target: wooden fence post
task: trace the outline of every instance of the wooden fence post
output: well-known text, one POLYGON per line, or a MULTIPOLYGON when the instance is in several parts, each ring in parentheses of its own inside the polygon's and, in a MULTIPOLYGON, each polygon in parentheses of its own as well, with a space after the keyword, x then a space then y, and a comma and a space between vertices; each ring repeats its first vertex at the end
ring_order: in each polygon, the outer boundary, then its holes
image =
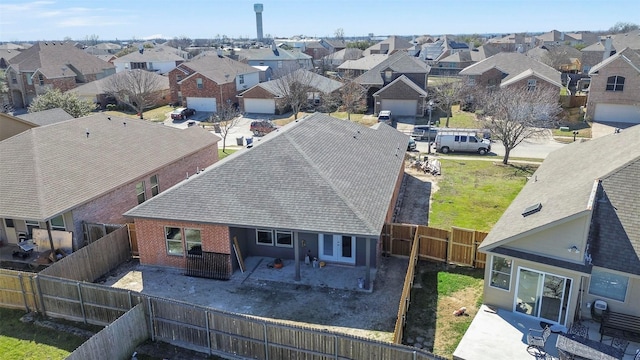
POLYGON ((267 327, 265 322, 263 322, 264 339, 265 349, 265 360, 268 360, 269 358, 269 346, 267 332, 267 327))
POLYGON ((84 305, 82 295, 81 286, 79 282, 76 283, 77 287, 78 293, 81 309, 83 317, 83 321, 86 325, 87 324, 87 320, 84 305))
POLYGON ((153 312, 152 308, 151 299, 150 297, 147 297, 147 301, 149 314, 149 321, 150 329, 151 341, 155 341, 155 335, 153 323, 153 312))
POLYGON ((23 296, 23 300, 26 311, 28 312, 30 311, 29 308, 26 295, 26 292, 23 281, 22 273, 18 274, 21 290, 23 296))
POLYGON ((206 328, 207 340, 207 344, 209 355, 212 355, 211 342, 210 326, 209 321, 209 311, 207 310, 205 310, 205 318, 206 328))
POLYGON ((38 295, 42 309, 42 314, 46 316, 46 310, 44 302, 44 300, 40 286, 39 277, 37 274, 34 278, 37 287, 38 295))

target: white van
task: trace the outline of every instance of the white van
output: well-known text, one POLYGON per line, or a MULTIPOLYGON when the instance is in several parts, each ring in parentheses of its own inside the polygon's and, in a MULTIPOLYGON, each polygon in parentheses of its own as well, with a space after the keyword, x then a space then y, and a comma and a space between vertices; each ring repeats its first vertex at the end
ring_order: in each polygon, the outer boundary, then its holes
POLYGON ((378 122, 383 122, 387 124, 388 125, 392 125, 392 118, 391 111, 385 110, 382 111, 381 110, 378 116, 378 122))
POLYGON ((482 138, 482 136, 478 136, 476 131, 453 130, 440 130, 436 136, 435 143, 436 151, 446 153, 457 151, 464 152, 476 152, 483 155, 491 151, 491 145, 490 140, 482 138))

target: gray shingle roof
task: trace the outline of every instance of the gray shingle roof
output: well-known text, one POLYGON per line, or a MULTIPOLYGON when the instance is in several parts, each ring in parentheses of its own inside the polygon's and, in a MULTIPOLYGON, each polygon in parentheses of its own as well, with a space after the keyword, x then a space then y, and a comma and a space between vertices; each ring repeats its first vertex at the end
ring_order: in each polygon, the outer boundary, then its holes
POLYGON ((152 48, 145 48, 142 54, 137 50, 128 54, 118 58, 113 61, 115 63, 144 62, 159 62, 180 61, 184 61, 184 58, 179 55, 180 50, 167 46, 160 46, 152 48))
POLYGON ((232 59, 227 57, 220 57, 214 52, 208 52, 205 54, 201 54, 198 58, 186 63, 182 63, 177 67, 187 67, 200 74, 214 81, 218 84, 231 83, 236 81, 236 75, 243 74, 258 73, 259 70, 251 66, 232 59))
POLYGON ((390 37, 371 46, 363 51, 363 55, 366 56, 381 50, 382 48, 386 48, 388 52, 385 53, 391 54, 396 51, 409 49, 412 45, 409 41, 403 38, 396 36, 390 36, 390 37))
POLYGON ((356 78, 355 81, 362 85, 384 85, 384 80, 382 76, 382 72, 387 69, 391 69, 396 73, 411 74, 415 73, 422 74, 427 74, 430 70, 429 66, 418 58, 411 56, 404 52, 396 52, 380 63, 368 71, 356 78))
MULTIPOLYGON (((78 95, 87 97, 105 93, 105 88, 108 81, 111 81, 111 76, 122 76, 123 73, 115 73, 117 74, 112 74, 104 78, 87 83, 79 86, 73 89, 66 91, 70 93, 74 93, 78 95)), ((170 88, 169 80, 167 76, 161 75, 153 72, 149 72, 153 78, 156 78, 152 81, 159 83, 158 90, 169 90, 170 88)), ((132 71, 146 71, 144 70, 136 69, 132 71)))
POLYGON ((551 67, 523 54, 514 52, 512 53, 501 52, 486 59, 467 67, 460 72, 460 75, 480 75, 493 68, 498 69, 508 75, 501 80, 505 82, 529 69, 543 77, 551 80, 556 83, 561 83, 561 73, 551 67))
POLYGON ((397 177, 402 168, 408 137, 384 124, 377 129, 364 127, 358 124, 317 113, 270 134, 261 140, 251 149, 241 151, 213 165, 200 174, 164 192, 130 211, 126 215, 136 217, 166 219, 240 226, 289 229, 316 232, 379 236, 392 198, 397 177))
POLYGON ((369 70, 387 59, 389 55, 385 54, 373 54, 354 60, 347 60, 337 68, 343 70, 362 70, 366 71, 369 70))
POLYGON ((312 59, 312 57, 308 55, 298 51, 290 51, 279 48, 275 51, 270 48, 261 48, 259 49, 243 49, 237 52, 240 61, 241 60, 245 59, 249 61, 256 61, 261 60, 265 61, 282 60, 305 60, 312 59))
POLYGON ((480 249, 486 251, 555 224, 582 216, 587 216, 591 210, 590 205, 595 182, 640 159, 640 147, 635 145, 640 137, 640 126, 634 126, 626 129, 617 134, 612 134, 581 143, 573 143, 553 152, 548 156, 494 226, 485 240, 481 244, 480 249), (537 203, 542 203, 542 208, 539 212, 525 217, 521 215, 524 209, 537 203))
POLYGON ((69 42, 38 42, 31 47, 22 51, 16 56, 11 59, 10 63, 13 68, 21 72, 34 72, 39 69, 48 69, 47 76, 55 77, 64 76, 75 75, 70 69, 62 70, 68 66, 71 66, 82 74, 98 74, 110 69, 114 69, 114 65, 102 60, 79 49, 69 42))
POLYGON ((198 150, 216 143, 220 139, 199 127, 193 127, 183 130, 135 119, 112 117, 109 121, 106 114, 96 114, 91 116, 59 122, 55 124, 33 128, 0 142, 0 217, 38 220, 43 221, 117 188, 122 185, 151 172, 155 171, 198 150), (87 129, 91 135, 86 135, 87 129))
POLYGON ((390 83, 386 86, 374 93, 373 96, 378 96, 383 94, 388 91, 390 91, 400 99, 411 99, 415 98, 416 94, 421 97, 425 97, 428 95, 426 91, 422 89, 416 84, 404 75, 402 75, 390 83))
POLYGON ((52 109, 19 115, 15 116, 17 117, 30 122, 36 125, 41 126, 52 124, 62 121, 73 119, 73 117, 61 108, 52 109))
MULTIPOLYGON (((309 85, 315 89, 326 94, 328 94, 339 89, 344 85, 340 82, 304 69, 299 69, 294 72, 294 75, 287 74, 283 77, 293 76, 294 79, 300 79, 301 81, 308 82, 309 85), (305 75, 296 75, 301 72, 305 75)), ((288 83, 282 81, 284 79, 276 79, 255 85, 254 87, 248 89, 239 95, 240 96, 256 87, 261 87, 276 96, 281 97, 285 95, 283 91, 282 87, 288 88, 288 83)))
POLYGON ((621 59, 628 64, 638 72, 640 72, 640 54, 633 50, 628 48, 625 48, 619 52, 609 57, 591 68, 589 72, 590 75, 596 74, 599 70, 611 63, 619 59, 621 59))

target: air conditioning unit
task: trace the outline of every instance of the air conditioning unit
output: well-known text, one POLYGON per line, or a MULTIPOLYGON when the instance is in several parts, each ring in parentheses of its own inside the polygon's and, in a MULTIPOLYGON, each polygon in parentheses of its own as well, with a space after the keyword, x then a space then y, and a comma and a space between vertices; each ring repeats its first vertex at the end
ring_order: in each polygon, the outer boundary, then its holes
POLYGON ((594 308, 598 310, 605 311, 607 308, 607 303, 604 301, 600 300, 596 300, 594 303, 594 308))

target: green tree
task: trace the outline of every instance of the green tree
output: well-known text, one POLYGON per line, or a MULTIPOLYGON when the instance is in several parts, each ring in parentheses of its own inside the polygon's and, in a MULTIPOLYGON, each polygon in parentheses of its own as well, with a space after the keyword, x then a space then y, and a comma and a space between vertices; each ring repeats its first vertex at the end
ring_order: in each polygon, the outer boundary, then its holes
POLYGON ((365 50, 371 46, 375 44, 375 42, 366 40, 361 40, 359 41, 351 42, 347 43, 347 48, 357 48, 363 50, 365 50))
POLYGON ((63 93, 58 89, 52 89, 34 99, 28 108, 29 113, 47 110, 56 108, 60 108, 75 118, 85 116, 92 112, 95 106, 91 101, 80 99, 75 93, 63 93))

